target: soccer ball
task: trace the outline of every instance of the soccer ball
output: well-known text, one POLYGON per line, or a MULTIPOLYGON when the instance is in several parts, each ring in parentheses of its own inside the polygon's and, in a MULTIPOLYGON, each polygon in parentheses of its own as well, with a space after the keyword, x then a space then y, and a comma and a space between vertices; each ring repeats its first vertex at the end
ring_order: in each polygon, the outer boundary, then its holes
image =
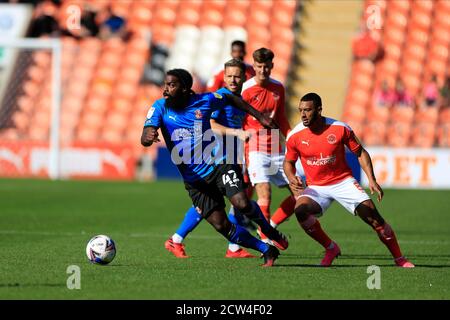
POLYGON ((95 235, 88 243, 86 249, 86 253, 89 260, 93 263, 98 264, 102 264, 104 265, 110 263, 114 258, 116 254, 116 249, 114 241, 109 237, 105 235, 95 235))

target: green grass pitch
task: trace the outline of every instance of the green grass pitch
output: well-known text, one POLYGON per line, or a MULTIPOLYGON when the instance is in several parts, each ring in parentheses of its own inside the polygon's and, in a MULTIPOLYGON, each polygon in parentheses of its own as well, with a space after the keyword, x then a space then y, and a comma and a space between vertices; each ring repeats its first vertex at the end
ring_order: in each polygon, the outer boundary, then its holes
MULTIPOLYGON (((279 228, 290 236, 290 247, 284 251, 273 268, 260 268, 261 259, 224 259, 227 242, 204 221, 185 241, 190 259, 177 259, 164 249, 164 242, 177 228, 190 204, 188 196, 181 182, 144 183, 26 180, 0 180, 0 299, 253 299, 450 299, 450 215, 448 191, 386 190, 385 199, 378 206, 382 214, 395 230, 403 251, 418 267, 411 270, 396 268, 387 250, 381 243, 374 232, 358 218, 353 217, 337 204, 333 205, 320 221, 326 230, 340 244, 343 255, 337 259, 333 267, 324 269, 315 267, 323 255, 323 249, 304 234, 293 217, 279 228), (90 265, 85 254, 85 247, 88 240, 95 234, 107 234, 116 241, 118 255, 109 266, 90 265), (69 265, 78 265, 81 271, 81 290, 69 290, 65 284, 69 275, 66 271, 69 265), (368 290, 367 284, 369 265, 378 265, 381 271, 381 289, 368 290)), ((286 194, 286 190, 274 190, 272 211, 286 194)))

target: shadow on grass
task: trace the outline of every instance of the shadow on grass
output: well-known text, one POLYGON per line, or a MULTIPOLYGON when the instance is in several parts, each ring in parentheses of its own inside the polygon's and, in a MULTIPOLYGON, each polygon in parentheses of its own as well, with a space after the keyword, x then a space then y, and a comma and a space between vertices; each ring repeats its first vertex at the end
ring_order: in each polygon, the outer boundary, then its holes
MULTIPOLYGON (((345 264, 333 265, 330 267, 326 267, 326 268, 318 265, 312 264, 279 264, 279 263, 274 266, 277 267, 299 267, 312 268, 323 269, 344 268, 364 268, 369 266, 369 264, 362 264, 358 265, 352 264, 345 264)), ((416 268, 449 268, 450 270, 450 265, 429 265, 421 264, 417 265, 416 263, 416 268)), ((377 266, 385 268, 399 268, 393 264, 376 264, 377 266)))
MULTIPOLYGON (((323 267, 319 265, 315 264, 279 264, 279 263, 274 266, 276 267, 303 267, 307 268, 324 269, 345 268, 365 268, 369 266, 368 264, 343 264, 333 265, 330 267, 323 267)), ((394 268, 395 266, 392 264, 377 264, 377 266, 382 267, 390 267, 394 268)))

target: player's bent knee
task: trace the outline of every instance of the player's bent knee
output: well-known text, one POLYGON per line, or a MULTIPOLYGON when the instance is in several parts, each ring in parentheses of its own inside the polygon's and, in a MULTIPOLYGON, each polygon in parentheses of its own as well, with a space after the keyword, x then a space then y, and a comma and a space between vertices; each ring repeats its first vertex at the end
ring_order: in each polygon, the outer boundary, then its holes
POLYGON ((245 193, 241 192, 243 193, 239 193, 232 197, 230 200, 233 206, 240 211, 245 212, 246 212, 251 210, 251 204, 249 200, 246 196, 245 193))
POLYGON ((296 216, 299 221, 305 221, 309 216, 310 215, 317 215, 321 213, 321 208, 311 202, 303 199, 301 198, 297 203, 294 212, 296 216))
POLYGON ((310 214, 310 209, 308 204, 302 203, 304 204, 301 204, 294 209, 294 212, 296 216, 299 221, 305 221, 308 217, 310 214))

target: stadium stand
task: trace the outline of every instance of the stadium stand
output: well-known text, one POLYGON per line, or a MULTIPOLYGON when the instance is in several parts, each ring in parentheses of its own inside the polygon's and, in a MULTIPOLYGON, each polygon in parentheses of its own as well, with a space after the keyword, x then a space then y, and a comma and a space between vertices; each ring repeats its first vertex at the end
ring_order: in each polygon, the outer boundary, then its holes
MULTIPOLYGON (((373 4, 380 8, 382 26, 371 31, 384 51, 382 58, 375 62, 357 59, 353 61, 344 109, 343 119, 353 126, 355 130, 367 145, 388 145, 396 147, 414 146, 427 148, 435 146, 449 147, 449 108, 448 101, 438 99, 437 105, 424 106, 426 87, 434 75, 441 89, 450 72, 449 52, 450 48, 450 2, 445 0, 429 0, 413 1, 393 0, 389 1, 379 0, 366 0, 364 6, 365 10, 373 4), (402 81, 413 102, 411 107, 404 107, 397 103, 381 108, 376 105, 374 96, 384 80, 392 87, 402 81)), ((360 22, 366 21, 367 16, 363 15, 360 22)))

